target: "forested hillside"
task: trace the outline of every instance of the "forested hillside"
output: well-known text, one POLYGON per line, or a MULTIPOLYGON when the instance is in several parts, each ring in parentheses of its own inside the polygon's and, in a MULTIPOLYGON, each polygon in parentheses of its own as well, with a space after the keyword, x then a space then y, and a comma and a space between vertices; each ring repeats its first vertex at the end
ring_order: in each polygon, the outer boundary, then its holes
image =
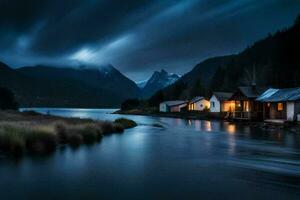
POLYGON ((279 88, 300 86, 300 15, 295 21, 294 25, 287 29, 278 31, 255 43, 240 53, 236 55, 227 56, 208 59, 198 65, 190 72, 185 75, 175 83, 167 88, 158 92, 149 99, 154 104, 162 100, 179 99, 183 99, 198 95, 210 96, 211 91, 233 91, 237 86, 248 85, 255 79, 256 84, 262 86, 278 87, 279 88))

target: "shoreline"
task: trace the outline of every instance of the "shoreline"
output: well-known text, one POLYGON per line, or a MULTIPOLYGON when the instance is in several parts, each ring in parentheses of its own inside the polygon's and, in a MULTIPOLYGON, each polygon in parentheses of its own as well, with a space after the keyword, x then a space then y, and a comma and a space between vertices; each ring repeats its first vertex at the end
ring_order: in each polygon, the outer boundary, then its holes
POLYGON ((132 115, 148 116, 157 117, 167 117, 172 118, 191 119, 196 119, 203 120, 208 119, 206 120, 215 119, 223 119, 218 115, 214 115, 210 113, 206 112, 187 112, 175 113, 167 112, 169 113, 155 112, 150 112, 134 109, 135 110, 130 110, 126 111, 118 110, 112 113, 113 114, 132 115))
POLYGON ((9 155, 16 157, 20 157, 27 154, 32 155, 33 154, 43 155, 51 153, 55 151, 59 145, 68 145, 74 148, 77 148, 82 145, 89 145, 99 143, 103 137, 103 136, 113 134, 120 134, 124 132, 124 130, 137 126, 137 123, 132 120, 124 118, 119 118, 113 121, 87 119, 62 117, 45 114, 41 114, 33 111, 18 112, 20 111, 6 111, 0 110, 0 152, 9 155))
POLYGON ((182 119, 199 120, 213 120, 232 121, 230 120, 225 119, 225 116, 218 113, 202 112, 204 111, 196 112, 198 111, 190 112, 192 111, 186 112, 165 112, 167 113, 161 112, 146 111, 142 110, 135 109, 126 111, 122 110, 118 110, 110 114, 132 115, 147 116, 155 117, 159 117, 178 118, 182 119))
POLYGON ((119 110, 111 114, 131 115, 148 116, 155 117, 159 117, 176 118, 188 120, 213 120, 226 122, 240 124, 247 125, 255 127, 258 127, 265 130, 276 130, 285 129, 291 132, 300 134, 300 124, 296 122, 294 123, 278 123, 263 121, 257 121, 241 120, 225 119, 225 117, 220 115, 220 114, 205 112, 190 112, 172 113, 150 112, 145 111, 136 109, 132 110, 125 111, 119 110))

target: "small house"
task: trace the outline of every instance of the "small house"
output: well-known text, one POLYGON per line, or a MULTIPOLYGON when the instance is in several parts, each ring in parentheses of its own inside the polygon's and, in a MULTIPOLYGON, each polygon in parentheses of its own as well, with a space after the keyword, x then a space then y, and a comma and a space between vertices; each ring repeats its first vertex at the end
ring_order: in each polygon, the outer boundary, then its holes
POLYGON ((201 96, 196 96, 198 97, 194 97, 190 102, 189 100, 188 106, 188 110, 191 111, 203 111, 205 109, 209 109, 210 107, 210 102, 203 97, 201 96))
POLYGON ((261 102, 257 101, 256 102, 256 98, 260 96, 262 93, 266 91, 266 89, 262 87, 258 87, 255 85, 251 85, 253 86, 248 86, 238 87, 237 91, 233 93, 233 94, 229 99, 229 100, 234 102, 234 104, 233 108, 231 112, 232 117, 236 119, 239 119, 244 120, 242 119, 251 120, 259 120, 263 118, 262 113, 263 115, 263 107, 261 102))
POLYGON ((160 103, 159 107, 159 111, 162 112, 181 112, 181 110, 187 106, 188 102, 186 101, 178 100, 174 100, 176 101, 167 101, 160 103))
POLYGON ((210 99, 210 112, 216 113, 225 112, 231 112, 234 108, 234 101, 231 101, 229 100, 233 94, 234 93, 220 92, 213 92, 213 94, 210 99))
POLYGON ((264 120, 276 121, 280 122, 289 121, 293 121, 297 120, 297 117, 300 116, 300 87, 296 88, 276 89, 271 88, 266 91, 256 99, 258 101, 263 103, 263 116, 264 120))

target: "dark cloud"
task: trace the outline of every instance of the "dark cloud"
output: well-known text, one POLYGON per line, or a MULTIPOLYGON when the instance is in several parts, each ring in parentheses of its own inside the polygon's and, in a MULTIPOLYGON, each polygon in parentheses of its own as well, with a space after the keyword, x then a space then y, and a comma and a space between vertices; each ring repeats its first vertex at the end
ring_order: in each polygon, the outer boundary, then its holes
POLYGON ((263 38, 266 34, 291 25, 295 17, 300 11, 300 2, 293 0, 191 0, 155 0, 151 1, 147 0, 126 1, 120 0, 35 0, 17 1, 1 0, 0 5, 0 53, 1 59, 14 66, 43 63, 66 64, 73 64, 85 62, 95 64, 112 63, 123 72, 135 79, 143 79, 153 71, 163 67, 172 72, 183 73, 189 70, 195 64, 208 57, 238 52, 258 39, 263 38))

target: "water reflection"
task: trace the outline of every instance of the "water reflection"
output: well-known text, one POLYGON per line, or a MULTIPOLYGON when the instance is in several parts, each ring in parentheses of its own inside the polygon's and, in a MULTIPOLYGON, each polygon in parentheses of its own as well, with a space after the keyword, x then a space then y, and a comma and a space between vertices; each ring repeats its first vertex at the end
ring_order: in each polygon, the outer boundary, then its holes
POLYGON ((226 131, 230 134, 234 134, 236 131, 236 125, 234 124, 229 124, 227 127, 226 131))
MULTIPOLYGON (((218 132, 223 131, 227 133, 232 134, 236 133, 237 129, 236 124, 231 124, 227 122, 214 121, 210 121, 204 120, 206 121, 200 120, 187 120, 186 123, 186 125, 192 128, 197 131, 210 132, 218 132)), ((178 120, 177 118, 176 122, 178 120)))
POLYGON ((203 131, 211 132, 212 130, 211 121, 203 121, 204 125, 203 126, 203 131))
POLYGON ((236 154, 236 137, 235 137, 232 135, 228 137, 228 151, 229 155, 230 155, 232 156, 236 154))
MULTIPOLYGON (((222 193, 222 199, 231 199, 234 192, 237 199, 299 199, 300 171, 300 134, 292 134, 282 130, 263 130, 258 127, 219 121, 186 120, 170 118, 160 118, 140 116, 125 116, 134 120, 141 124, 150 124, 157 123, 165 125, 163 129, 150 126, 139 126, 133 129, 126 130, 124 134, 104 137, 101 143, 93 146, 80 148, 75 151, 67 147, 58 151, 51 157, 42 161, 36 161, 32 158, 26 158, 13 167, 4 160, 0 163, 0 185, 1 199, 31 199, 35 199, 42 194, 52 194, 43 199, 82 199, 88 195, 90 199, 130 199, 134 195, 148 199, 176 199, 219 199, 222 193)), ((62 109, 53 109, 50 114, 73 117, 77 116, 98 119, 113 119, 124 116, 120 115, 109 115, 110 110, 62 109)), ((45 108, 39 112, 48 112, 45 108)))
POLYGON ((197 120, 194 121, 195 125, 195 130, 200 131, 201 131, 201 121, 197 120))

